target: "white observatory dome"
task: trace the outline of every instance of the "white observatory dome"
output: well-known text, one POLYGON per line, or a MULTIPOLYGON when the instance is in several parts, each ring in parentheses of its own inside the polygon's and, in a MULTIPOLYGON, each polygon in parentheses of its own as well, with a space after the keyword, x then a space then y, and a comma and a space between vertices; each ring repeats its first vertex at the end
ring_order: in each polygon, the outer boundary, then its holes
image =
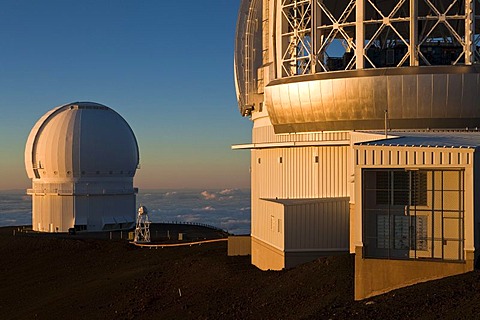
POLYGON ((29 135, 25 151, 25 164, 29 178, 34 179, 44 178, 49 179, 97 176, 128 176, 133 177, 139 161, 139 153, 136 139, 130 127, 124 119, 112 109, 100 104, 89 102, 77 102, 55 108, 44 115, 35 125, 29 135))
POLYGON ((34 230, 52 232, 60 231, 64 232, 73 227, 79 231, 88 230, 104 230, 127 229, 135 224, 135 198, 136 190, 133 186, 133 180, 139 161, 139 152, 137 142, 132 130, 126 121, 115 111, 103 105, 90 102, 75 102, 55 108, 45 114, 35 125, 31 131, 26 144, 25 155, 25 163, 27 174, 32 180, 32 187, 27 193, 33 196, 32 225, 34 230))

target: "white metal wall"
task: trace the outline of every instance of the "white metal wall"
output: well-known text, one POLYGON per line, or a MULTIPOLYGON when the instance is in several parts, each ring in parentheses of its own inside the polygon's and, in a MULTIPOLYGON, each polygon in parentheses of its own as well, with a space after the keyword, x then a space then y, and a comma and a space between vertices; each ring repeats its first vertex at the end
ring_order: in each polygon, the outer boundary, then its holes
POLYGON ((45 232, 65 232, 74 225, 74 213, 73 196, 42 195, 33 195, 32 200, 32 226, 34 230, 45 232))
POLYGON ((319 147, 303 147, 262 149, 252 150, 252 185, 253 191, 258 198, 283 199, 306 198, 344 197, 349 195, 347 180, 348 146, 321 146, 319 147))
POLYGON ((252 209, 252 236, 261 240, 280 250, 284 250, 285 246, 285 234, 284 230, 285 226, 284 221, 284 208, 282 204, 258 199, 252 200, 255 204, 255 210, 252 209))
MULTIPOLYGON (((125 224, 128 222, 132 224, 135 222, 136 204, 136 197, 134 194, 114 195, 102 195, 80 196, 49 194, 33 194, 32 201, 32 225, 34 230, 44 232, 66 232, 75 225, 87 225, 89 231, 98 231, 103 229, 105 224, 125 224)), ((119 225, 116 229, 120 229, 119 225)))
POLYGON ((105 224, 109 224, 111 225, 129 222, 133 224, 135 222, 136 206, 136 197, 133 193, 129 195, 107 195, 85 196, 77 196, 75 199, 75 211, 77 215, 75 218, 75 224, 87 224, 87 230, 102 230, 105 224))
POLYGON ((349 197, 347 170, 349 146, 320 146, 318 147, 306 147, 284 148, 260 149, 252 150, 251 156, 252 184, 252 236, 256 237, 280 248, 284 249, 283 237, 277 237, 271 234, 270 227, 272 214, 277 219, 285 220, 282 215, 283 209, 281 205, 266 204, 262 199, 305 199, 349 197))

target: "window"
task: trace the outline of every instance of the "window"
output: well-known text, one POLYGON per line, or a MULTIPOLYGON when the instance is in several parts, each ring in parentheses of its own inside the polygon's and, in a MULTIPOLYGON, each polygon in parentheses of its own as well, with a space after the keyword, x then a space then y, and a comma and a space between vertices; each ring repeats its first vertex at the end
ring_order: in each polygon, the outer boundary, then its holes
POLYGON ((388 205, 392 201, 394 205, 410 205, 410 201, 412 205, 426 205, 426 173, 421 171, 377 171, 375 180, 376 188, 376 205, 388 205))
POLYGON ((363 231, 364 257, 369 258, 463 260, 464 234, 464 170, 416 170, 412 171, 387 169, 386 170, 364 169, 362 181, 363 215, 363 231))

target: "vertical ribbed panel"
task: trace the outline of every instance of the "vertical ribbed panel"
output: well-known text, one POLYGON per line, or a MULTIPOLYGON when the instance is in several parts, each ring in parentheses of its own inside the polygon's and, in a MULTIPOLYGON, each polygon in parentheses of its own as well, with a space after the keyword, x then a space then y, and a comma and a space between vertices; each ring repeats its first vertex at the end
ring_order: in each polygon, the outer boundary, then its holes
MULTIPOLYGON (((252 131, 252 143, 264 143, 287 142, 297 142, 340 141, 348 141, 350 138, 350 132, 346 131, 330 132, 297 133, 284 134, 280 134, 276 135, 274 131, 273 126, 262 126, 258 127, 254 127, 252 131)), ((365 134, 372 139, 373 134, 365 134)))
POLYGON ((73 226, 74 220, 73 214, 74 210, 73 203, 73 196, 42 195, 34 195, 32 201, 33 208, 32 213, 32 226, 36 231, 49 232, 66 232, 69 228, 73 226))
POLYGON ((473 149, 459 148, 416 147, 392 146, 371 146, 361 145, 355 147, 355 164, 367 167, 398 166, 406 167, 431 166, 439 167, 443 166, 462 165, 466 165, 471 164, 471 159, 468 164, 466 160, 472 157, 473 149))
MULTIPOLYGON (((321 146, 319 147, 304 147, 288 148, 254 149, 251 154, 252 174, 252 235, 278 247, 283 248, 282 237, 271 234, 270 228, 272 215, 277 219, 284 221, 285 229, 289 228, 288 223, 282 217, 283 209, 276 204, 272 204, 260 199, 306 199, 329 198, 342 198, 350 196, 347 179, 347 170, 348 146, 321 146), (318 163, 314 160, 318 157, 318 163)), ((308 207, 310 215, 304 215, 305 218, 312 219, 320 208, 308 207)), ((314 230, 309 230, 310 236, 314 238, 314 230)), ((339 211, 334 207, 329 207, 334 212, 339 211)), ((348 197, 345 204, 348 209, 348 197)), ((348 235, 348 223, 346 230, 348 235)), ((311 221, 316 223, 317 219, 311 221)))
POLYGON ((316 202, 303 204, 289 205, 285 205, 285 250, 346 250, 349 245, 349 198, 338 198, 336 199, 323 199, 316 202))
POLYGON ((258 184, 258 194, 260 198, 277 198, 282 199, 340 197, 349 196, 346 173, 348 146, 321 146, 323 147, 280 148, 252 150, 252 181, 258 184), (314 162, 317 155, 319 163, 314 162))
POLYGON ((81 142, 81 130, 82 112, 77 112, 79 113, 75 115, 75 119, 73 125, 72 148, 71 153, 72 151, 72 161, 73 173, 75 177, 82 177, 81 168, 81 159, 79 156, 81 152, 80 148, 81 142))

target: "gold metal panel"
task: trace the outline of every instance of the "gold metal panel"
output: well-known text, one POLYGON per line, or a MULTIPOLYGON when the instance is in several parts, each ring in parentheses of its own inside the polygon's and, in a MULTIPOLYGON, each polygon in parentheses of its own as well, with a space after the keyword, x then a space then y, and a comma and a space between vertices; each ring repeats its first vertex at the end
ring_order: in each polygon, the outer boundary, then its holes
POLYGON ((478 101, 478 88, 477 84, 478 74, 465 74, 463 81, 463 87, 464 93, 462 102, 461 107, 462 105, 461 112, 461 117, 478 117, 479 115, 478 108, 470 108, 466 106, 475 105, 475 101, 478 101), (468 94, 473 93, 475 94, 468 94))
MULTIPOLYGON (((463 74, 448 74, 448 81, 446 89, 446 93, 447 95, 446 99, 447 103, 446 110, 446 116, 449 118, 456 118, 461 116, 462 105, 461 105, 463 93, 463 74)), ((471 94, 470 92, 466 94, 471 94)))
POLYGON ((397 105, 388 107, 394 109, 402 109, 402 117, 407 119, 412 118, 417 118, 417 99, 418 95, 417 88, 417 75, 406 75, 401 77, 402 85, 402 90, 401 94, 402 100, 402 105, 397 107, 397 105))
POLYGON ((358 118, 364 118, 368 116, 369 108, 371 111, 372 107, 368 104, 373 98, 373 78, 365 78, 365 81, 362 83, 357 82, 352 86, 347 86, 353 88, 358 87, 358 90, 356 94, 358 103, 357 104, 357 110, 356 114, 358 114, 358 118))
MULTIPOLYGON (((384 77, 370 77, 369 80, 371 96, 373 100, 373 107, 367 108, 364 114, 360 119, 379 119, 383 121, 385 115, 385 111, 388 106, 388 92, 387 88, 388 82, 384 77)), ((369 103, 369 100, 364 102, 367 107, 369 103)))
POLYGON ((279 120, 283 122, 287 122, 291 121, 296 122, 292 118, 293 113, 292 113, 290 105, 289 88, 288 86, 284 87, 279 88, 279 92, 277 94, 279 95, 280 99, 280 108, 278 109, 278 113, 277 115, 279 120))
POLYGON ((432 114, 435 114, 437 118, 442 118, 446 117, 446 100, 445 89, 447 85, 447 74, 439 74, 437 75, 433 75, 433 90, 432 97, 433 101, 432 106, 432 114))
POLYGON ((399 119, 403 118, 403 114, 402 105, 403 101, 402 96, 402 81, 401 77, 395 76, 387 76, 388 81, 387 92, 387 104, 386 108, 389 112, 388 117, 392 119, 399 119))
POLYGON ((281 122, 278 119, 276 112, 276 108, 273 108, 274 103, 272 102, 278 100, 278 98, 274 96, 277 94, 277 96, 280 89, 280 86, 275 86, 270 89, 265 91, 265 106, 268 112, 270 118, 272 122, 277 123, 281 122))
POLYGON ((346 104, 350 117, 348 118, 353 119, 362 117, 362 111, 361 102, 358 95, 359 91, 359 84, 358 82, 354 82, 347 86, 345 88, 346 104))
POLYGON ((306 122, 315 122, 315 117, 314 113, 312 109, 312 99, 310 96, 310 87, 308 82, 306 83, 301 82, 297 84, 301 108, 301 109, 305 111, 303 114, 304 120, 306 122))
POLYGON ((335 107, 334 111, 337 119, 342 119, 349 120, 351 115, 348 109, 346 97, 346 79, 332 79, 333 99, 333 103, 335 107))
POLYGON ((325 110, 323 103, 321 87, 321 82, 317 81, 310 81, 308 82, 309 88, 309 96, 311 103, 311 109, 314 120, 314 122, 323 121, 325 121, 325 117, 324 108, 325 110))
POLYGON ((311 131, 384 129, 385 110, 388 109, 388 126, 392 129, 457 128, 480 127, 480 111, 476 103, 479 99, 480 80, 479 71, 475 68, 452 67, 448 68, 426 68, 420 67, 391 71, 386 69, 383 75, 376 70, 369 71, 337 73, 330 78, 323 76, 304 77, 294 80, 274 81, 266 87, 270 115, 276 133, 311 131))
MULTIPOLYGON (((294 120, 297 123, 305 123, 304 117, 303 116, 302 105, 301 103, 299 90, 298 83, 296 83, 288 86, 288 90, 291 110, 293 114, 294 120)), ((308 113, 308 109, 305 109, 305 112, 308 113)))
POLYGON ((432 75, 422 75, 424 74, 416 76, 418 77, 418 98, 417 96, 418 102, 418 109, 417 113, 418 117, 422 118, 426 118, 430 117, 432 111, 433 85, 432 75))
POLYGON ((320 86, 321 84, 321 92, 322 96, 323 106, 325 117, 325 121, 334 121, 339 118, 337 118, 335 110, 334 97, 333 84, 333 80, 331 79, 326 79, 328 80, 321 81, 320 86))

